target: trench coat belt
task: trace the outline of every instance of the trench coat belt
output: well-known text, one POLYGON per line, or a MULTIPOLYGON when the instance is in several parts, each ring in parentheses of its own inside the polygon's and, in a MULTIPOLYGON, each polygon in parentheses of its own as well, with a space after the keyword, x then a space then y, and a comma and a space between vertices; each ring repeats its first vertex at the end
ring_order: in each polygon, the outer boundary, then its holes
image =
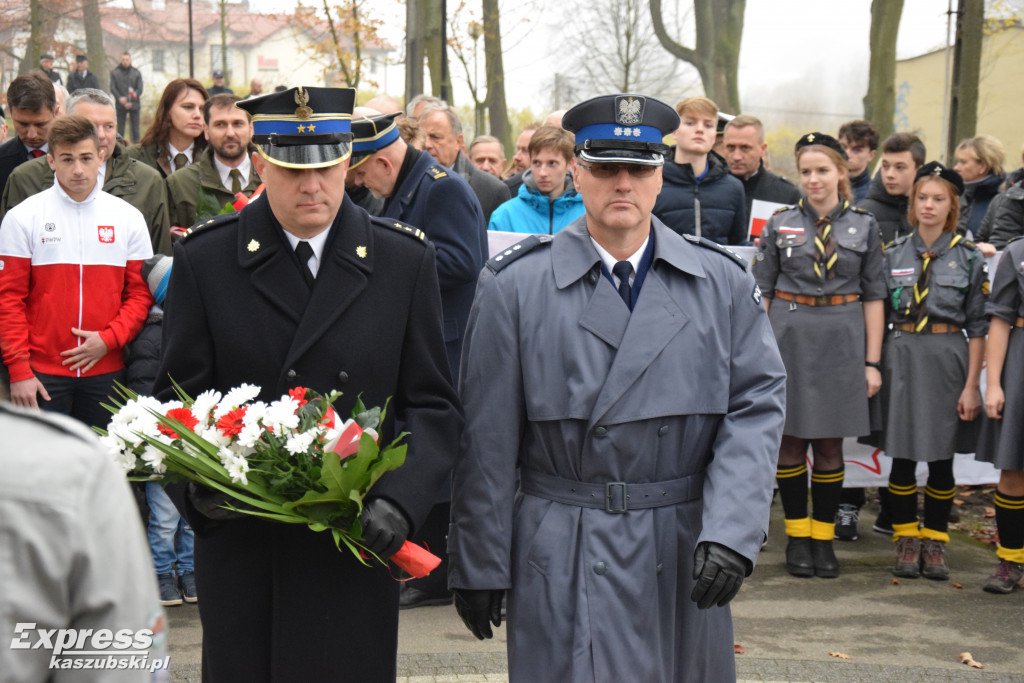
MULTIPOLYGON (((928 323, 918 332, 926 334, 930 333, 937 334, 943 334, 959 332, 963 329, 955 324, 939 323, 928 323)), ((916 331, 916 325, 910 321, 905 323, 898 323, 894 324, 894 329, 912 333, 916 331)))
POLYGON ((611 514, 623 514, 632 509, 646 509, 673 505, 697 499, 702 495, 704 476, 703 472, 676 479, 649 483, 628 483, 619 481, 602 483, 593 483, 567 479, 527 469, 522 469, 520 488, 526 494, 569 505, 588 508, 602 509, 611 514))
POLYGON ((775 290, 775 296, 780 299, 810 306, 834 306, 859 300, 860 294, 845 294, 814 296, 799 294, 795 294, 783 291, 775 290))

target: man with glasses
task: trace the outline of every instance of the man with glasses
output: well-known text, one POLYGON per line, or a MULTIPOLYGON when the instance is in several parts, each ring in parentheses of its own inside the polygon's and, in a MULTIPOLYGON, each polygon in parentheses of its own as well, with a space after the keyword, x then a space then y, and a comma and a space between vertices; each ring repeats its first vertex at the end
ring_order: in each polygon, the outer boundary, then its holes
POLYGON ((467 421, 453 483, 449 581, 462 619, 477 638, 487 638, 501 621, 501 600, 508 591, 510 681, 559 680, 735 680, 731 615, 727 605, 752 570, 766 531, 784 412, 784 369, 755 284, 743 261, 709 240, 677 234, 650 214, 662 185, 663 136, 679 127, 679 115, 663 102, 637 95, 617 95, 584 101, 564 114, 563 127, 575 134, 575 181, 587 213, 553 237, 536 234, 492 258, 481 273, 464 346, 461 386, 467 421))

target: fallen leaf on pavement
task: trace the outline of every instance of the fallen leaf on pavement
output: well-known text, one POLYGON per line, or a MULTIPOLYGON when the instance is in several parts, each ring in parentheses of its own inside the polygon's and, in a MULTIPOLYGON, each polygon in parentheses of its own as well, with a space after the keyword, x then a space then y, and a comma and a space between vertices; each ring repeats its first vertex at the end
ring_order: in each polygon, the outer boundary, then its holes
POLYGON ((991 518, 995 517, 995 509, 991 507, 985 507, 983 517, 986 518, 991 518))
POLYGON ((956 582, 953 582, 951 583, 952 587, 953 587, 957 589, 961 589, 963 588, 962 584, 960 584, 956 582))
POLYGON ((956 498, 954 500, 954 504, 959 506, 964 504, 964 502, 962 499, 956 498))
POLYGON ((961 652, 958 656, 960 662, 966 665, 971 667, 980 669, 984 668, 984 665, 974 660, 970 652, 961 652))
POLYGON ((846 654, 839 652, 829 652, 828 654, 833 657, 836 657, 841 659, 848 660, 850 659, 850 656, 846 654))
POLYGON ((893 585, 899 585, 900 583, 898 579, 896 578, 892 578, 892 580, 891 580, 893 585))
POLYGON ((737 654, 743 654, 745 651, 744 647, 740 644, 736 643, 735 645, 734 643, 734 653, 737 654))

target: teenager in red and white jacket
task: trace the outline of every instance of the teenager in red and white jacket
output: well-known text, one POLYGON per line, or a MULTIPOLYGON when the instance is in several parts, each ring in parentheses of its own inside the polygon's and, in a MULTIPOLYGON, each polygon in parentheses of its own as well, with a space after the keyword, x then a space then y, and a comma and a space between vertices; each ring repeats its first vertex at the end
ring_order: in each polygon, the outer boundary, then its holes
POLYGON ((122 349, 142 328, 153 299, 141 273, 142 262, 153 254, 143 214, 126 202, 102 191, 96 177, 102 161, 94 125, 83 116, 71 115, 54 122, 50 132, 48 160, 58 181, 50 188, 32 196, 8 212, 0 226, 0 349, 11 376, 11 395, 13 403, 66 413, 93 425, 106 425, 110 415, 98 404, 112 394, 113 380, 123 379, 122 349))

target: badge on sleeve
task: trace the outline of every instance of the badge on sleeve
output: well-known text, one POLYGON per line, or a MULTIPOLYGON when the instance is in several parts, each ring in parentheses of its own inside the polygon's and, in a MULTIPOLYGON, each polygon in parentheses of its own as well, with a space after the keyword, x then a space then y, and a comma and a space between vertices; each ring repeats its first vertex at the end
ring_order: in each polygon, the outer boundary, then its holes
POLYGON ((752 293, 752 297, 756 305, 760 306, 762 303, 762 294, 759 286, 755 283, 752 293))

